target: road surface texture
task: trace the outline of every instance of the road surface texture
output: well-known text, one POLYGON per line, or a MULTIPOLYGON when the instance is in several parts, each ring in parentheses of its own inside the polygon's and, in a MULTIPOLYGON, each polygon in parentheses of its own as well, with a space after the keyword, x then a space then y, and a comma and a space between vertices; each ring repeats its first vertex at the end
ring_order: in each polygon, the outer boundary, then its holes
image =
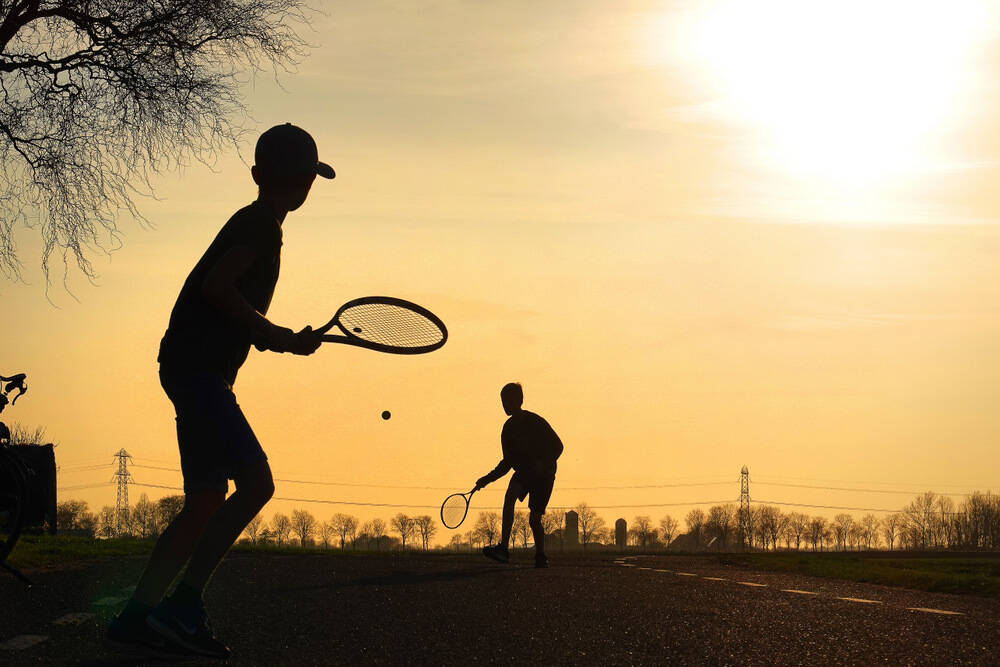
MULTIPOLYGON (((722 564, 708 557, 579 555, 553 553, 551 569, 533 570, 530 554, 517 553, 511 566, 496 565, 475 554, 286 554, 241 552, 229 555, 217 572, 205 598, 217 635, 233 648, 232 665, 401 664, 737 665, 834 664, 877 665, 1000 665, 1000 600, 922 592, 760 571, 722 564)), ((40 584, 30 589, 0 572, 0 664, 138 664, 135 660, 104 651, 101 640, 109 617, 125 600, 145 561, 133 558, 30 573, 40 584)))

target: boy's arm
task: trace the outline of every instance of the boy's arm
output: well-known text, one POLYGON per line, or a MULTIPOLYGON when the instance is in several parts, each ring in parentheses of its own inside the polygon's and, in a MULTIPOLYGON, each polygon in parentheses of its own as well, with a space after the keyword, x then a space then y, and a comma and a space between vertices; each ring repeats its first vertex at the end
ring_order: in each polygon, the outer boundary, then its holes
POLYGON ((477 490, 482 488, 505 475, 511 470, 511 466, 505 459, 501 459, 497 466, 489 473, 476 481, 475 489, 477 490))
POLYGON ((236 282, 251 266, 257 257, 257 252, 248 246, 239 245, 231 248, 217 261, 207 274, 202 286, 202 293, 206 300, 232 320, 242 325, 251 332, 252 338, 266 341, 269 348, 280 352, 287 351, 299 354, 310 354, 320 346, 320 340, 308 326, 297 334, 290 329, 274 325, 250 305, 236 287, 236 282))

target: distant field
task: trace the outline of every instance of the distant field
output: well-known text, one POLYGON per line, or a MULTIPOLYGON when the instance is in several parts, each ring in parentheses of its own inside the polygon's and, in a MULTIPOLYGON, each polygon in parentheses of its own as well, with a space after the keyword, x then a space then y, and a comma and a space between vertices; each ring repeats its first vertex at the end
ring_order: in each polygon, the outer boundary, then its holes
POLYGON ((1000 597, 1000 554, 966 554, 902 553, 895 555, 885 552, 869 553, 777 553, 727 554, 719 557, 723 562, 759 569, 870 583, 928 591, 1000 597))

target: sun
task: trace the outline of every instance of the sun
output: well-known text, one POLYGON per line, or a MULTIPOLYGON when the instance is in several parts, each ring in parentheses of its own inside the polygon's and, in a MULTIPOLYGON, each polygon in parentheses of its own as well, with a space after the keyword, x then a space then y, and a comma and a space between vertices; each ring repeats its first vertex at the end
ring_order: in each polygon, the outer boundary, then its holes
POLYGON ((887 0, 841 0, 833 3, 804 0, 709 0, 690 5, 689 12, 667 16, 649 31, 651 41, 664 59, 679 64, 704 101, 704 113, 734 128, 748 138, 748 158, 759 168, 844 186, 860 186, 883 183, 926 168, 937 159, 943 137, 965 110, 962 106, 969 97, 978 49, 985 42, 989 3, 966 0, 939 3, 887 0))

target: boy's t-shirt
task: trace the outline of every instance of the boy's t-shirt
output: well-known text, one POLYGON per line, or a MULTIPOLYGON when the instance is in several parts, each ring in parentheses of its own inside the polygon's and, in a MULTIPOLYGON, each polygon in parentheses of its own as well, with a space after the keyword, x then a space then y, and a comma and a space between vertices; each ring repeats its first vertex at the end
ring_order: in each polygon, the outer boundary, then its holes
POLYGON ((233 321, 204 298, 202 287, 208 273, 219 259, 234 246, 247 246, 257 252, 257 258, 235 286, 250 305, 261 314, 267 314, 279 273, 282 230, 276 216, 267 204, 255 202, 237 211, 222 228, 187 278, 171 313, 168 327, 161 341, 158 358, 162 371, 190 374, 210 373, 219 375, 232 385, 254 341, 249 330, 233 321))
POLYGON ((563 450, 562 442, 547 421, 538 414, 525 410, 520 410, 505 421, 501 434, 503 457, 516 471, 531 472, 538 472, 551 469, 554 474, 556 462, 563 450))
POLYGON ((556 472, 556 461, 563 452, 563 444, 554 430, 544 418, 537 414, 526 410, 520 410, 505 421, 501 434, 501 441, 503 457, 494 470, 477 480, 478 484, 484 485, 495 481, 509 472, 513 468, 530 486, 552 479, 556 472))

